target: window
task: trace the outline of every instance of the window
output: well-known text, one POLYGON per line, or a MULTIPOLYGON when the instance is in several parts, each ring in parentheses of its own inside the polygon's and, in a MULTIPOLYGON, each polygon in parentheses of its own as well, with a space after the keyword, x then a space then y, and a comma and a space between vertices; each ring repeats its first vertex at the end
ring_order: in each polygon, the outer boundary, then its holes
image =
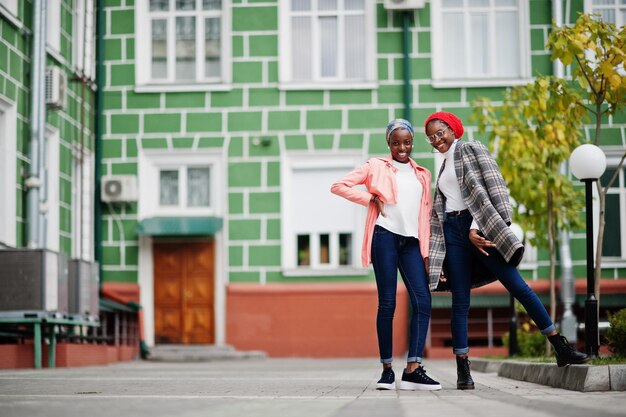
POLYGON ((140 153, 139 162, 139 217, 143 218, 155 216, 220 216, 223 211, 221 205, 223 200, 221 191, 224 187, 221 182, 225 176, 220 173, 223 165, 221 154, 210 152, 169 151, 165 152, 148 150, 140 153))
POLYGON ((227 1, 217 0, 151 0, 147 2, 139 2, 137 8, 137 58, 148 65, 136 67, 138 84, 175 84, 191 85, 201 83, 224 83, 230 81, 229 68, 230 45, 229 40, 229 17, 225 13, 227 1))
POLYGON ((87 149, 81 150, 79 146, 75 146, 73 150, 72 177, 72 257, 75 259, 80 259, 89 261, 93 260, 93 210, 94 190, 93 186, 94 170, 94 166, 92 162, 92 153, 87 149))
POLYGON ((0 11, 4 11, 1 9, 3 9, 7 11, 15 17, 17 17, 18 13, 18 0, 0 0, 0 11))
POLYGON ((375 40, 375 2, 363 0, 283 0, 281 6, 281 51, 286 59, 281 59, 281 82, 297 84, 308 84, 315 83, 332 84, 349 82, 355 84, 375 81, 375 59, 376 55, 375 40))
MULTIPOLYGON (((599 14, 602 21, 615 24, 619 30, 620 27, 626 24, 626 0, 585 0, 585 9, 587 13, 599 14)), ((624 67, 624 63, 621 63, 618 67, 618 71, 622 76, 626 76, 626 71, 624 67)), ((594 52, 587 50, 586 55, 589 60, 595 60, 594 52)))
POLYGON ((526 83, 530 75, 530 54, 529 45, 528 2, 519 0, 443 0, 431 3, 431 18, 433 77, 434 84, 443 86, 452 85, 511 85, 511 83, 526 83))
POLYGON ((16 190, 16 163, 17 159, 16 148, 16 139, 17 135, 16 124, 17 119, 16 106, 4 101, 0 95, 0 194, 3 200, 0 206, 0 245, 16 247, 16 227, 17 223, 16 212, 16 194, 22 190, 16 190))
MULTIPOLYGON (((625 246, 626 240, 621 238, 625 236, 626 214, 623 208, 626 207, 626 181, 624 169, 621 169, 617 178, 607 193, 605 203, 605 224, 602 253, 603 257, 609 258, 620 259, 626 257, 626 250, 625 246)), ((615 168, 608 167, 601 179, 602 185, 605 186, 615 173, 615 168)), ((598 226, 593 226, 596 231, 598 226)), ((598 207, 593 209, 597 211, 598 207)))
POLYGON ((590 13, 600 14, 602 21, 614 23, 618 28, 621 26, 626 25, 626 0, 585 0, 585 10, 590 13))
POLYGON ((281 226, 283 246, 283 267, 286 275, 324 274, 361 273, 366 270, 361 269, 361 244, 366 208, 329 193, 330 185, 351 170, 357 165, 359 158, 332 158, 297 156, 289 159, 284 165, 282 199, 283 213, 281 219, 281 226))
POLYGON ((95 60, 94 47, 95 41, 94 4, 94 0, 74 0, 73 16, 72 63, 75 69, 89 78, 93 79, 95 75, 95 60))
POLYGON ((47 17, 46 26, 46 40, 47 46, 51 48, 55 53, 60 53, 61 35, 61 0, 48 0, 46 10, 47 17))
POLYGON ((353 266, 352 247, 352 233, 349 232, 345 233, 320 233, 298 234, 296 237, 297 243, 296 254, 298 267, 311 267, 315 268, 324 267, 338 267, 353 266))
POLYGON ((178 207, 185 208, 190 207, 208 208, 211 206, 210 201, 211 186, 210 179, 210 167, 190 167, 184 166, 175 169, 167 168, 160 170, 159 203, 161 207, 178 207))

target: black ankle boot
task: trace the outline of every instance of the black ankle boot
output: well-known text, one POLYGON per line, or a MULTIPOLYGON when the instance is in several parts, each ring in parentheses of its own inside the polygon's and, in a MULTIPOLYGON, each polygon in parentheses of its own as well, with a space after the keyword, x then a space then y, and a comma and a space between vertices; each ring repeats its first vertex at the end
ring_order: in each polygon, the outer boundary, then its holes
POLYGON ((581 364, 587 362, 590 358, 586 354, 579 352, 573 347, 569 343, 565 337, 557 333, 556 335, 548 336, 548 340, 554 346, 558 367, 562 367, 571 364, 581 364))
POLYGON ((457 372, 457 389, 463 390, 474 389, 474 382, 471 376, 470 371, 470 362, 467 356, 463 357, 458 355, 456 356, 457 372))

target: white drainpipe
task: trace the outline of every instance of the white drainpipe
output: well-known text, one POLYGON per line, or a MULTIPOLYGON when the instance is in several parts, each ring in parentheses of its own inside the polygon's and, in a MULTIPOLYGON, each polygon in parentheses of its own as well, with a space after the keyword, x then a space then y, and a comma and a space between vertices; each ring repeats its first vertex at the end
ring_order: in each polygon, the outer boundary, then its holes
MULTIPOLYGON (((560 27, 564 25, 563 13, 562 0, 552 0, 552 17, 556 25, 560 27)), ((553 60, 553 75, 559 78, 564 78, 564 66, 560 60, 553 60)))
POLYGON ((33 249, 42 247, 46 243, 41 241, 41 235, 45 236, 41 229, 45 226, 43 215, 40 210, 40 189, 43 183, 42 176, 46 174, 42 169, 45 153, 45 119, 46 115, 45 92, 46 37, 46 0, 33 0, 32 56, 31 69, 31 89, 30 104, 31 108, 30 125, 29 157, 30 161, 28 176, 25 182, 27 189, 27 209, 28 247, 33 249))

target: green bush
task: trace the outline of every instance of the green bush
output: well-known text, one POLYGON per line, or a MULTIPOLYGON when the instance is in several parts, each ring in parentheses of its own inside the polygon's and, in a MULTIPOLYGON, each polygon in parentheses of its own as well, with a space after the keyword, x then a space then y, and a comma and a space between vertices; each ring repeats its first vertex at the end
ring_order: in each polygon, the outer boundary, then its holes
POLYGON ((623 309, 611 315, 609 313, 609 321, 610 325, 606 335, 608 342, 609 349, 616 355, 626 356, 626 309, 623 309))
MULTIPOLYGON (((519 351, 519 355, 523 357, 543 357, 545 353, 546 340, 545 336, 538 331, 528 332, 524 331, 521 329, 517 329, 517 339, 519 351)), ((502 337, 503 345, 508 347, 509 339, 509 332, 506 332, 502 337)))

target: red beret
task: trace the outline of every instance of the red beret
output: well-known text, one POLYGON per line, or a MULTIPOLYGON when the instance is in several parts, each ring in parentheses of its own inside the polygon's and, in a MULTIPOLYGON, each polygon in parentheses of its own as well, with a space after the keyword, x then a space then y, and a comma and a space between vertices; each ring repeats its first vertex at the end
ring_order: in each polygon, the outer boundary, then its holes
POLYGON ((440 120, 447 124, 453 131, 456 139, 461 138, 464 132, 463 122, 455 115, 451 113, 441 111, 443 112, 436 112, 430 115, 426 120, 424 124, 425 129, 429 122, 433 120, 440 120))

